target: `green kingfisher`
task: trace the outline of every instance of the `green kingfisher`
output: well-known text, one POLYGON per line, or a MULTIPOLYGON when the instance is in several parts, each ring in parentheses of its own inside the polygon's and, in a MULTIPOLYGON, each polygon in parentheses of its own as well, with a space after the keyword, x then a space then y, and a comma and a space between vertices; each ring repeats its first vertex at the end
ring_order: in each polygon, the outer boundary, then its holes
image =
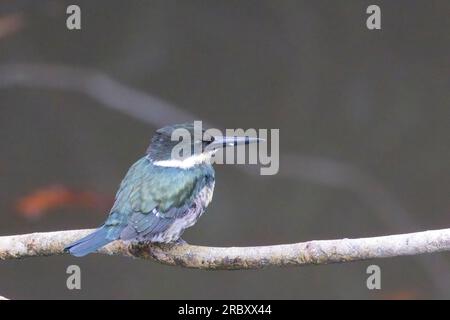
POLYGON ((111 242, 117 240, 131 240, 162 243, 184 242, 180 237, 185 229, 194 225, 203 213, 212 199, 215 181, 215 173, 211 163, 212 156, 221 148, 259 142, 260 138, 248 137, 207 136, 203 129, 200 139, 195 139, 194 123, 167 126, 157 130, 152 139, 145 156, 132 165, 121 183, 111 210, 104 224, 94 232, 66 247, 66 251, 75 256, 83 256, 93 252, 111 242), (191 150, 184 156, 174 156, 174 148, 180 144, 179 140, 173 138, 174 131, 179 129, 186 130, 194 139, 185 139, 183 150, 191 150))

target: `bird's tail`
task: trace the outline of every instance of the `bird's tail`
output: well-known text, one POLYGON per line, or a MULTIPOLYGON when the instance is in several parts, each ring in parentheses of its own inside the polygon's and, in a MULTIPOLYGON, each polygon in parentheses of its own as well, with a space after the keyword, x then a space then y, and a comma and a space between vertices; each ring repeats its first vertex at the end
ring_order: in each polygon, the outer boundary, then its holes
POLYGON ((77 257, 81 257, 93 252, 111 242, 115 240, 110 237, 109 227, 103 226, 98 229, 92 233, 81 239, 67 246, 64 250, 77 257))

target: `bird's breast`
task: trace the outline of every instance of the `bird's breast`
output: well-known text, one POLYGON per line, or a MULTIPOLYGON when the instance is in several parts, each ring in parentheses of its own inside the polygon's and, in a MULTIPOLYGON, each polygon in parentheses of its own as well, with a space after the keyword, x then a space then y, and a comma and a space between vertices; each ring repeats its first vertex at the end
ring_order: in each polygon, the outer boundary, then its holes
POLYGON ((149 239, 154 242, 160 242, 167 243, 175 241, 179 239, 184 230, 194 225, 204 212, 206 208, 212 199, 214 188, 214 180, 213 182, 204 186, 193 200, 192 205, 186 211, 183 215, 175 219, 168 229, 163 232, 154 235, 149 239))

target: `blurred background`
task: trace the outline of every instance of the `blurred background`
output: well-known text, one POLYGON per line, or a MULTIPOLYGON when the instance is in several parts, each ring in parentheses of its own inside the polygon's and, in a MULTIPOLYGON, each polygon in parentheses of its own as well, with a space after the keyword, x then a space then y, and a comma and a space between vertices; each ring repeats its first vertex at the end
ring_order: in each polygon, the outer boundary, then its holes
MULTIPOLYGON (((216 193, 206 215, 183 236, 189 243, 219 246, 265 245, 347 237, 363 237, 444 228, 450 224, 449 73, 450 26, 448 1, 375 1, 381 8, 382 30, 369 31, 366 27, 368 1, 55 1, 5 1, 0 6, 0 235, 96 227, 104 221, 117 188, 128 167, 143 154, 155 129, 164 125, 198 119, 220 128, 280 128, 280 173, 273 176, 258 176, 259 166, 216 166, 216 193), (66 30, 67 5, 80 5, 82 30, 66 30)), ((322 266, 281 268, 253 271, 203 271, 164 266, 150 261, 93 255, 81 259, 65 256, 0 262, 0 294, 13 299, 77 299, 81 298, 186 299, 206 298, 267 299, 335 298, 392 299, 450 298, 450 254, 438 254, 322 266), (82 269, 82 290, 69 291, 66 287, 66 268, 75 263, 82 269), (366 269, 371 263, 381 266, 382 290, 369 291, 366 287, 366 269)))

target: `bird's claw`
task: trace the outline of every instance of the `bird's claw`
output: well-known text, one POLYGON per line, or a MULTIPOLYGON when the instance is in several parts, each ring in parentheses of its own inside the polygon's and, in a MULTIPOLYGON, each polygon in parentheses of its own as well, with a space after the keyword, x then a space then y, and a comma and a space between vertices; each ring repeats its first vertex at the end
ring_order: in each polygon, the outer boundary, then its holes
POLYGON ((177 239, 174 243, 176 245, 187 245, 188 243, 184 240, 181 238, 177 239))

